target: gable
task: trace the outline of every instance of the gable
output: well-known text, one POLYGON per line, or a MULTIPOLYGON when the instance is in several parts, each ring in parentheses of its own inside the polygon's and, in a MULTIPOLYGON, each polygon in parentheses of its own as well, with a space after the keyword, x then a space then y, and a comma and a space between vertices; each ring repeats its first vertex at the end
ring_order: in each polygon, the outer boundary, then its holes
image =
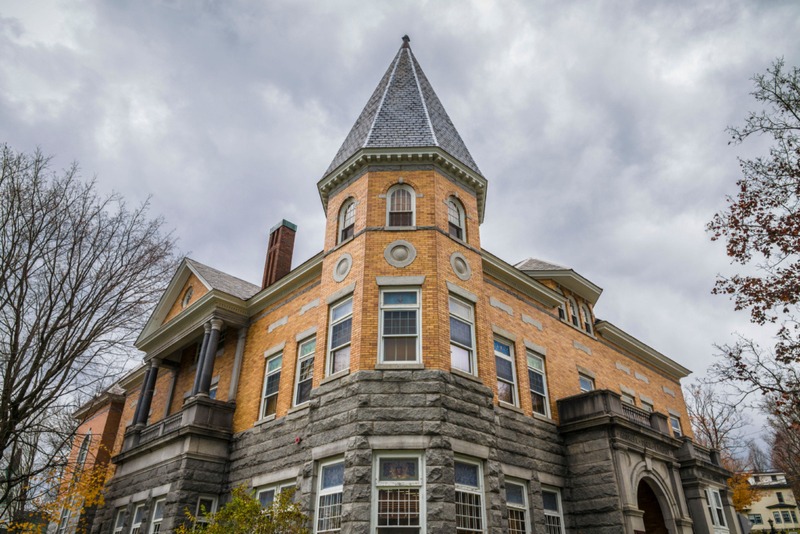
POLYGON ((171 306, 164 320, 161 324, 167 323, 182 311, 190 306, 209 291, 203 282, 191 271, 189 277, 173 301, 171 306), (183 299, 190 287, 192 290, 192 294, 186 307, 183 306, 183 299))

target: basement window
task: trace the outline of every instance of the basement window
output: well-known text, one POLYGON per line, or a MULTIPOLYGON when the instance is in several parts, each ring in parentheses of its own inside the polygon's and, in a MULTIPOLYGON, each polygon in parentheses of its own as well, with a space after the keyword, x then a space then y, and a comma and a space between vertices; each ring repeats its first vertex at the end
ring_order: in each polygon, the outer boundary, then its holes
POLYGON ((316 530, 317 534, 332 532, 339 532, 341 528, 344 461, 338 460, 320 465, 316 530))
POLYGON ((144 514, 144 503, 137 505, 134 512, 133 517, 133 522, 132 527, 131 534, 139 534, 140 532, 144 514))
POLYGON ((553 488, 546 488, 543 486, 542 491, 542 495, 545 523, 545 532, 548 534, 564 534, 564 522, 560 490, 553 488))
POLYGON ((121 534, 124 527, 125 521, 127 516, 125 507, 122 507, 117 510, 114 526, 114 534, 121 534))
POLYGON ((375 471, 373 507, 377 525, 377 534, 419 534, 424 520, 424 500, 420 498, 423 493, 422 458, 421 453, 395 453, 375 455, 375 471))
POLYGON ((150 530, 150 534, 158 534, 160 531, 163 519, 165 504, 165 499, 160 499, 155 502, 152 518, 150 530))
POLYGON ((217 504, 217 496, 205 495, 199 497, 196 509, 195 519, 197 524, 204 525, 208 523, 208 515, 215 513, 217 504))
POLYGON ((484 492, 482 471, 480 463, 463 459, 455 459, 455 493, 456 515, 456 534, 484 533, 484 502, 483 498, 484 492))
POLYGON ((525 484, 521 482, 511 482, 506 478, 506 496, 508 515, 508 534, 525 534, 530 531, 528 523, 528 509, 527 494, 525 484))

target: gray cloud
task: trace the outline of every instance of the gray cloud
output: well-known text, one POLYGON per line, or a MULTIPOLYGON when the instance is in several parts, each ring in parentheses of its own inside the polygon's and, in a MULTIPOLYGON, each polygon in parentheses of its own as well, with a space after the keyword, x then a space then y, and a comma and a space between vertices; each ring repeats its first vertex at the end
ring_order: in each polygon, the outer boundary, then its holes
POLYGON ((152 195, 153 213, 163 213, 193 258, 254 282, 260 279, 269 228, 283 217, 299 224, 295 265, 316 253, 322 246, 324 219, 315 186, 398 48, 402 34, 410 33, 415 54, 490 184, 482 244, 511 263, 532 256, 571 266, 605 289, 596 313, 701 374, 712 361, 712 343, 727 341, 734 330, 767 339, 724 299, 709 295, 717 272, 730 272, 722 246, 711 243, 703 227, 733 189, 739 173, 736 157, 764 149, 764 140, 739 149, 728 147, 724 126, 740 122, 753 105, 748 78, 782 55, 790 65, 800 65, 797 4, 789 2, 482 2, 221 2, 0 2, 0 140, 27 152, 40 145, 60 167, 79 159, 86 176, 97 175, 101 189, 120 191, 132 203, 152 195))

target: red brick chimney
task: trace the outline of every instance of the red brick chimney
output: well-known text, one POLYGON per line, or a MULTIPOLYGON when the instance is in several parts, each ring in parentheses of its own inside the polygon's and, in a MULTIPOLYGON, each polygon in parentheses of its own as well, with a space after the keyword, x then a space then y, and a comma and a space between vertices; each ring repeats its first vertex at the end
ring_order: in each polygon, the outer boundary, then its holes
POLYGON ((268 287, 283 277, 291 271, 291 267, 294 243, 297 226, 289 221, 283 220, 271 229, 262 284, 262 289, 268 287))

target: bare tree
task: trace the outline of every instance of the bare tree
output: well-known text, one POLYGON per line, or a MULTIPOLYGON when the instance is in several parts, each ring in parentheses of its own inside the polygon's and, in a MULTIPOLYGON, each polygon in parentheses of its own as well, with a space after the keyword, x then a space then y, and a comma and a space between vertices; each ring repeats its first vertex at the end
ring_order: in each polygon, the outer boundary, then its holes
POLYGON ((700 444, 720 450, 732 457, 736 455, 734 451, 742 446, 742 440, 740 432, 749 422, 748 418, 744 415, 738 402, 733 400, 711 384, 703 383, 690 384, 685 395, 688 413, 695 438, 700 444))
POLYGON ((26 498, 31 480, 66 461, 64 451, 70 445, 74 428, 62 417, 119 375, 128 357, 131 344, 175 269, 175 238, 163 230, 163 218, 149 219, 147 202, 130 211, 119 194, 100 196, 93 181, 81 183, 76 164, 58 174, 49 169, 50 160, 39 151, 32 154, 18 153, 3 144, 0 183, 0 456, 1 479, 0 514, 12 508, 9 500, 26 498))

